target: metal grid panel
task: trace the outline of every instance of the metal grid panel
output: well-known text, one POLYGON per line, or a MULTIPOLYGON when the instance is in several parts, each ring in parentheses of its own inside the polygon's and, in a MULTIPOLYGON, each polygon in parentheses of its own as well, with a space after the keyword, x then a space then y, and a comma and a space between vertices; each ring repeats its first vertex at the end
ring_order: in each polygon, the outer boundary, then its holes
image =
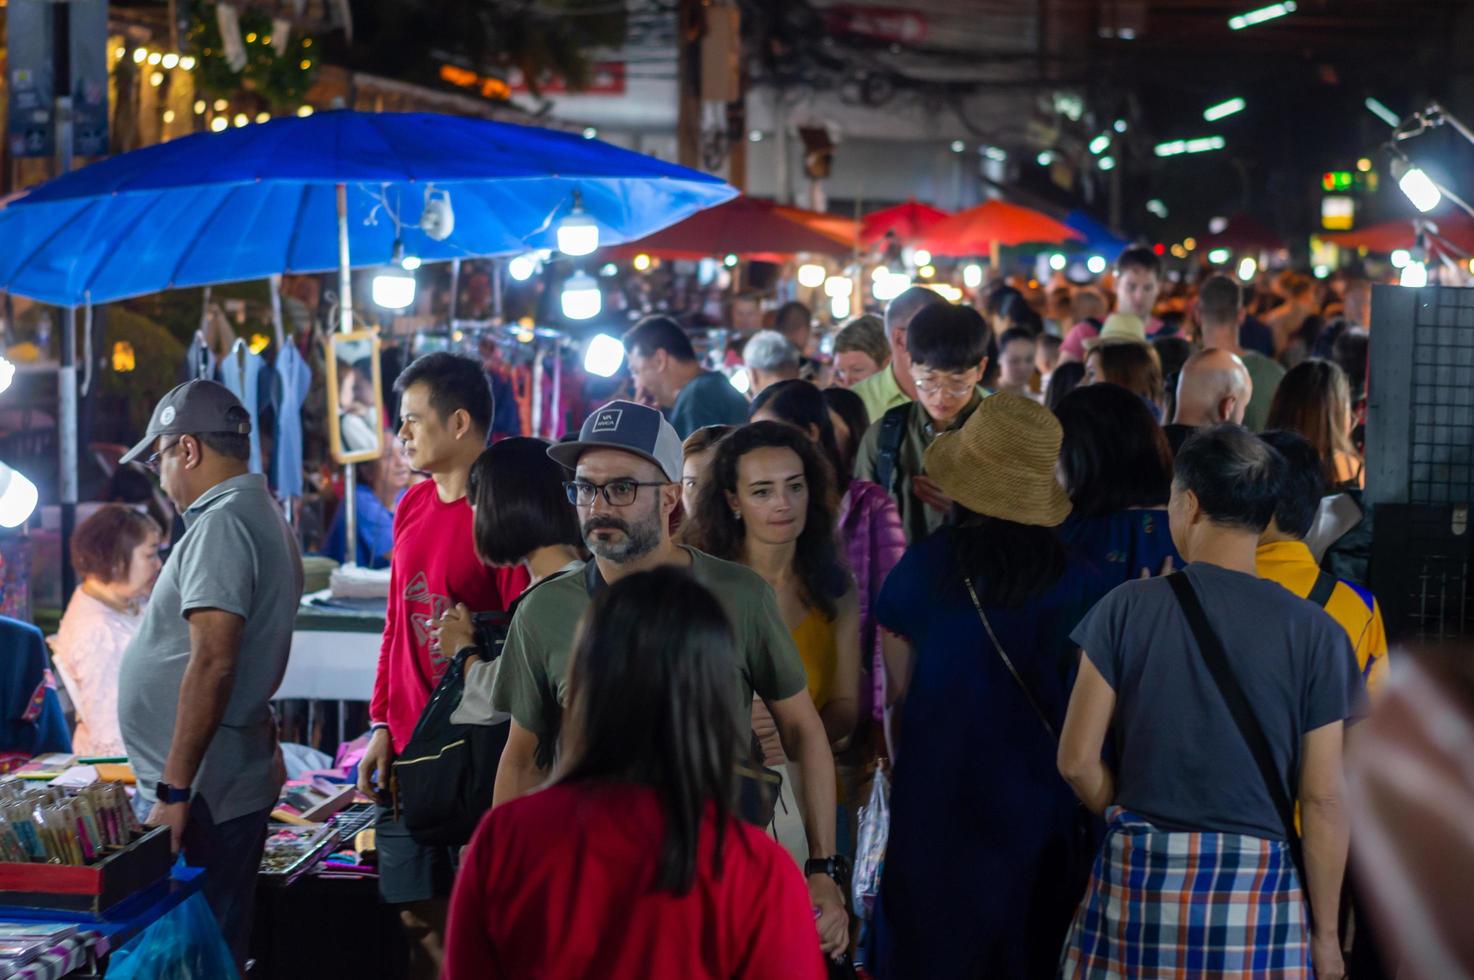
POLYGON ((1412 382, 1410 394, 1410 465, 1406 500, 1410 503, 1449 504, 1474 501, 1474 289, 1433 288, 1420 291, 1412 325, 1412 382))
POLYGON ((1474 583, 1471 579, 1471 541, 1468 506, 1384 505, 1377 508, 1372 561, 1372 587, 1379 600, 1391 639, 1399 643, 1436 644, 1474 637, 1474 583))

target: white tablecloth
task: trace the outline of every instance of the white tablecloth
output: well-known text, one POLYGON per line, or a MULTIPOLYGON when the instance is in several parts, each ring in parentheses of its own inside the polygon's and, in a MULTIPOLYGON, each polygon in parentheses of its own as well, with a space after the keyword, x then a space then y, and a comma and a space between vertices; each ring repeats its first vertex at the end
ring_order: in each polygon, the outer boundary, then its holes
POLYGON ((290 659, 281 685, 275 697, 279 699, 292 698, 331 700, 370 701, 372 694, 382 636, 379 632, 296 630, 293 635, 290 659))

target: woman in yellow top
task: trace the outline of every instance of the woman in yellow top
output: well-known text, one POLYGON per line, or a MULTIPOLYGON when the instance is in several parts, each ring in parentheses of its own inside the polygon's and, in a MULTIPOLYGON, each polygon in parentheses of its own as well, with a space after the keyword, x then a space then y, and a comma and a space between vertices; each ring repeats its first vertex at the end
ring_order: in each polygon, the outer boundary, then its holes
POLYGON ((833 748, 843 748, 853 731, 858 717, 860 674, 859 602, 853 581, 838 555, 834 535, 836 508, 834 476, 805 432, 777 422, 756 422, 736 430, 718 443, 707 481, 698 500, 696 518, 687 538, 698 550, 751 567, 770 584, 805 665, 809 690, 833 748))

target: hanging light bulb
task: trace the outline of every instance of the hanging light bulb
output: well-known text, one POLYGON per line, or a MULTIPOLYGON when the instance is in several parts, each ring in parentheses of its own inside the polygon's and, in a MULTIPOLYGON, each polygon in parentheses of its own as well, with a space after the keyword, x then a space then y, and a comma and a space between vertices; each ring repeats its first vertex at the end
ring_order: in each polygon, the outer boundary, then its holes
POLYGON ((983 271, 980 265, 973 263, 964 267, 963 272, 963 282, 965 287, 969 289, 977 289, 982 285, 983 279, 983 271))
POLYGON ((585 354, 584 367, 586 372, 597 377, 611 377, 618 371, 624 360, 625 352, 623 345, 618 339, 608 334, 600 333, 590 340, 585 354))
POLYGON ((1094 255, 1088 258, 1086 265, 1089 272, 1093 275, 1099 275, 1105 272, 1107 264, 1104 256, 1094 255))
POLYGON ((1057 271, 1061 271, 1065 269, 1067 265, 1067 259, 1065 255, 1061 253, 1054 253, 1049 257, 1048 264, 1051 269, 1057 271))
POLYGON ((172 52, 164 55, 161 60, 161 67, 167 70, 172 70, 178 65, 180 60, 178 55, 172 52))
POLYGON ((563 314, 568 320, 586 320, 597 316, 602 308, 602 295, 597 281, 585 273, 580 272, 575 274, 565 281, 561 296, 561 306, 563 314))
POLYGON ((582 210, 581 194, 574 192, 572 211, 558 224, 557 235, 558 251, 570 256, 581 256, 590 254, 599 248, 599 231, 597 223, 582 210))
POLYGON ((17 527, 26 521, 35 509, 38 499, 38 492, 35 484, 25 476, 5 464, 0 463, 0 527, 9 528, 17 527))
POLYGON ((0 393, 2 393, 10 387, 13 381, 15 370, 14 364, 7 358, 0 356, 0 393))
POLYGON ((1426 264, 1420 261, 1409 261, 1402 269, 1399 282, 1401 286, 1411 288, 1420 288, 1426 286, 1428 282, 1428 277, 1426 264))
POLYGON ((797 272, 797 279, 800 285, 806 288, 817 288, 825 283, 826 271, 822 265, 808 263, 800 266, 797 272))
POLYGON ((1392 164, 1392 173, 1402 191, 1420 212, 1426 213, 1435 209, 1441 201, 1442 195, 1441 191, 1422 169, 1401 158, 1395 158, 1392 164))
POLYGON ((853 292, 854 286, 853 280, 843 276, 834 276, 824 281, 824 289, 826 296, 833 298, 850 296, 853 292))
POLYGON ((851 300, 848 295, 831 297, 831 313, 833 318, 837 321, 843 321, 850 317, 852 310, 851 300))
POLYGON ((916 249, 913 254, 913 264, 919 267, 932 264, 932 255, 927 249, 916 249))
POLYGON ((1405 249, 1396 249, 1390 253, 1389 259, 1392 266, 1398 269, 1402 269, 1407 267, 1411 260, 1411 254, 1409 250, 1405 249))
POLYGON ((1245 257, 1240 262, 1237 268, 1238 276, 1241 280, 1246 282, 1253 279, 1257 271, 1257 261, 1251 257, 1245 257))
POLYGON ((537 266, 537 258, 530 253, 513 257, 508 264, 508 272, 512 279, 519 282, 526 281, 535 274, 537 266))
POLYGON ((416 281, 413 275, 401 269, 391 268, 375 276, 372 283, 372 297, 375 304, 386 309, 403 309, 409 307, 414 301, 416 289, 416 281))
POLYGON ((652 262, 651 256, 644 253, 640 253, 635 256, 632 262, 633 268, 638 272, 646 272, 651 268, 652 262))

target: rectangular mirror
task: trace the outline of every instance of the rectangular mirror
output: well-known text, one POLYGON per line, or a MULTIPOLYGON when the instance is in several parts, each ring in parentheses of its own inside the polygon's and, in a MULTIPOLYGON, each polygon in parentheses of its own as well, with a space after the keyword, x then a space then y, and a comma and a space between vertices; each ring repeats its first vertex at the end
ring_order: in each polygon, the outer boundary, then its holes
POLYGON ((380 364, 380 340, 376 329, 334 334, 329 335, 326 362, 328 400, 329 443, 334 460, 344 464, 378 459, 382 455, 385 419, 380 364))

